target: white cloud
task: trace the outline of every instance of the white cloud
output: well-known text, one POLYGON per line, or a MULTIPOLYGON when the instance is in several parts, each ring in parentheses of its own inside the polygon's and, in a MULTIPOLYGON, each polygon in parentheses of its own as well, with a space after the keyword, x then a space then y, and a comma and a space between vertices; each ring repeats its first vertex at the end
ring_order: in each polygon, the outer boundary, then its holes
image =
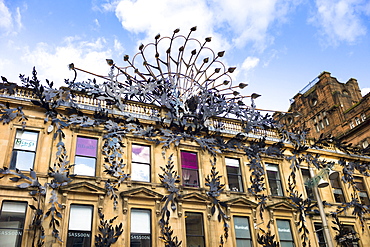
POLYGON ((122 43, 117 39, 115 39, 114 42, 114 50, 120 54, 121 55, 124 51, 124 49, 122 43))
POLYGON ((11 13, 7 7, 4 2, 4 0, 0 0, 0 30, 2 29, 6 31, 6 32, 10 31, 13 27, 13 24, 12 17, 11 13))
POLYGON ((369 93, 370 93, 370 88, 362 88, 361 90, 362 96, 364 96, 369 93))
POLYGON ((20 9, 18 6, 16 9, 16 13, 15 22, 16 22, 18 27, 21 28, 23 27, 21 14, 20 9))
MULTIPOLYGON (((75 67, 86 70, 99 75, 107 75, 109 70, 109 66, 107 66, 105 59, 113 57, 110 49, 105 49, 107 41, 103 38, 99 38, 93 41, 82 41, 77 37, 67 37, 64 42, 66 45, 54 47, 44 43, 38 43, 35 49, 26 48, 22 60, 31 66, 35 66, 40 80, 48 79, 54 82, 55 86, 60 86, 64 84, 64 79, 68 78, 73 79, 74 73, 68 69, 68 64, 74 63, 75 67)), ((81 72, 78 72, 77 80, 79 81, 95 77, 81 72)))
POLYGON ((242 67, 243 70, 248 71, 256 67, 259 63, 260 59, 256 57, 247 57, 244 61, 241 67, 242 67))
POLYGON ((367 9, 366 0, 316 0, 317 14, 311 20, 321 27, 323 33, 326 37, 327 41, 331 44, 337 45, 341 41, 352 43, 356 41, 360 37, 366 34, 367 30, 365 24, 361 19, 363 14, 368 15, 369 13, 367 9))
POLYGON ((218 43, 213 47, 226 49, 231 46, 243 47, 249 42, 253 43, 259 50, 263 50, 267 43, 272 42, 272 36, 268 35, 269 28, 274 22, 283 21, 287 14, 290 7, 294 6, 296 1, 282 1, 272 0, 250 1, 240 0, 234 1, 212 0, 208 1, 204 0, 185 0, 181 1, 161 0, 157 1, 147 0, 122 0, 117 4, 116 11, 116 15, 124 28, 133 33, 142 33, 146 34, 145 40, 152 41, 154 36, 159 32, 167 35, 171 35, 168 30, 173 30, 179 27, 183 32, 193 26, 198 26, 197 37, 205 37, 210 36, 215 37, 218 43), (229 35, 228 37, 219 35, 221 32, 229 35))

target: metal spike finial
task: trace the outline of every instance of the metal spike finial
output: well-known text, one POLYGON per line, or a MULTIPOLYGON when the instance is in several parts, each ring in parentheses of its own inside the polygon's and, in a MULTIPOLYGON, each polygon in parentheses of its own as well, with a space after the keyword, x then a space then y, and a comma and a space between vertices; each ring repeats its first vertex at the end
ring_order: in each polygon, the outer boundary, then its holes
POLYGON ((111 59, 106 59, 106 61, 109 66, 113 66, 114 65, 114 61, 111 59))

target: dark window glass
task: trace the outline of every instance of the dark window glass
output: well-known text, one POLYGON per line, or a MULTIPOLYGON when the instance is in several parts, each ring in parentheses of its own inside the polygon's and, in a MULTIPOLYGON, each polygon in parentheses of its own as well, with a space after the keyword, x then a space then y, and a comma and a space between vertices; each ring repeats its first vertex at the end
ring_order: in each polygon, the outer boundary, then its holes
POLYGON ((92 231, 91 233, 92 220, 93 206, 81 205, 71 205, 70 210, 70 214, 68 231, 67 242, 67 247, 91 247, 92 231))
POLYGON ((362 204, 369 205, 370 205, 370 201, 368 195, 363 179, 364 178, 358 177, 354 177, 354 179, 356 186, 358 190, 358 194, 360 198, 362 204))
POLYGON ((16 133, 10 166, 10 169, 14 169, 16 168, 20 170, 25 170, 29 171, 34 166, 34 162, 36 151, 38 136, 38 132, 17 130, 16 133))
POLYGON ((1 210, 0 215, 0 245, 10 247, 17 247, 21 246, 24 225, 25 223, 25 219, 27 204, 26 202, 3 201, 1 210))
MULTIPOLYGON (((344 225, 343 230, 343 234, 349 237, 353 237, 354 239, 357 238, 357 235, 355 231, 353 226, 351 225, 344 225)), ((359 247, 359 243, 357 241, 349 242, 347 241, 345 244, 346 247, 359 247)))
POLYGON ((132 209, 131 212, 131 224, 130 245, 132 247, 150 247, 151 245, 151 214, 150 210, 136 209, 132 209))
MULTIPOLYGON (((306 185, 305 186, 305 190, 308 198, 310 198, 312 200, 316 200, 314 195, 313 190, 312 188, 306 185)), ((310 180, 310 174, 308 169, 301 169, 303 180, 304 183, 309 180, 310 180)))
POLYGON ((283 192, 282 185, 279 172, 279 168, 278 165, 274 164, 266 164, 266 168, 269 185, 270 189, 271 195, 276 196, 283 196, 283 192))
POLYGON ((187 212, 185 213, 186 219, 185 217, 186 231, 186 236, 187 246, 205 247, 204 231, 203 218, 203 217, 201 213, 197 213, 187 212))
POLYGON ((236 246, 239 247, 252 247, 252 242, 250 228, 249 222, 249 218, 247 217, 243 217, 235 216, 233 217, 234 221, 234 226, 236 238, 236 246))
POLYGON ((228 181, 230 190, 233 191, 238 191, 243 192, 242 177, 240 169, 240 164, 239 159, 229 158, 225 158, 225 160, 227 172, 228 181))
POLYGON ((91 176, 95 176, 96 165, 97 149, 98 140, 93 138, 79 137, 77 137, 76 152, 75 159, 74 174, 80 175, 91 176))
POLYGON ((131 180, 135 181, 139 181, 150 182, 150 146, 148 146, 133 144, 132 147, 132 157, 131 180))
POLYGON ((182 170, 183 184, 184 186, 199 187, 198 165, 198 161, 197 154, 192 152, 181 151, 181 158, 182 170))
POLYGON ((335 202, 340 203, 345 203, 345 199, 342 188, 341 189, 340 179, 339 175, 336 179, 332 179, 330 180, 332 188, 333 188, 333 193, 335 201, 335 202))
POLYGON ((324 234, 324 230, 321 223, 314 223, 314 226, 317 239, 319 247, 327 247, 324 234))
POLYGON ((278 229, 278 232, 280 240, 280 247, 295 247, 294 242, 291 230, 290 223, 288 220, 276 220, 278 229))

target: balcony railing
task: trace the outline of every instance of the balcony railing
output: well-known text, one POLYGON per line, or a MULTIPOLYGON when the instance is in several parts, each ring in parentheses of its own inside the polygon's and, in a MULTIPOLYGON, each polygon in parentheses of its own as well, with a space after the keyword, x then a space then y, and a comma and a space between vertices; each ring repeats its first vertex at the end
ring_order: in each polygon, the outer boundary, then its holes
MULTIPOLYGON (((78 92, 74 92, 74 101, 77 105, 83 109, 94 110, 100 107, 106 109, 112 113, 117 115, 121 115, 129 113, 133 115, 138 118, 153 120, 157 120, 161 113, 161 108, 157 106, 133 101, 129 101, 125 102, 124 107, 125 105, 124 112, 120 112, 119 110, 108 104, 106 101, 92 98, 78 92)), ((218 129, 225 133, 234 134, 238 133, 243 132, 243 127, 241 122, 237 120, 221 118, 217 118, 208 121, 208 126, 215 130, 218 129)), ((2 97, 28 101, 37 99, 31 90, 26 88, 20 87, 16 87, 14 95, 10 95, 0 91, 0 97, 2 97)), ((269 139, 280 140, 279 135, 276 131, 270 130, 254 129, 248 136, 257 138, 266 137, 269 139)))

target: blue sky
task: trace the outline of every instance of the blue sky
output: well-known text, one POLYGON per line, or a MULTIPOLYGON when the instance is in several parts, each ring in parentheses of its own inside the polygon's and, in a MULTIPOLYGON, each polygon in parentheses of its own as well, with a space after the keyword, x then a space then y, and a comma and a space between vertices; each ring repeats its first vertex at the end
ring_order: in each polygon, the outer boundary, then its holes
MULTIPOLYGON (((105 58, 113 58, 118 65, 123 64, 122 58, 125 53, 132 57, 138 50, 138 45, 154 41, 154 35, 171 36, 174 29, 180 28, 182 34, 187 34, 192 25, 199 27, 193 36, 202 40, 206 37, 212 37, 211 48, 216 51, 227 51, 222 59, 226 65, 238 67, 233 76, 233 83, 245 82, 250 85, 241 92, 247 95, 258 93, 263 96, 256 100, 257 108, 285 111, 289 108, 289 99, 323 71, 328 71, 341 82, 346 82, 351 78, 357 79, 363 94, 370 92, 370 1, 366 0, 233 0, 228 1, 220 0, 135 0, 50 1, 46 0, 0 0, 0 75, 5 76, 10 81, 19 82, 18 74, 30 75, 34 65, 40 78, 53 80, 57 85, 62 85, 65 78, 73 78, 73 73, 67 69, 68 64, 73 62, 75 66, 99 74, 106 75, 109 70, 105 58)), ((78 80, 88 79, 87 75, 79 74, 78 80)))

